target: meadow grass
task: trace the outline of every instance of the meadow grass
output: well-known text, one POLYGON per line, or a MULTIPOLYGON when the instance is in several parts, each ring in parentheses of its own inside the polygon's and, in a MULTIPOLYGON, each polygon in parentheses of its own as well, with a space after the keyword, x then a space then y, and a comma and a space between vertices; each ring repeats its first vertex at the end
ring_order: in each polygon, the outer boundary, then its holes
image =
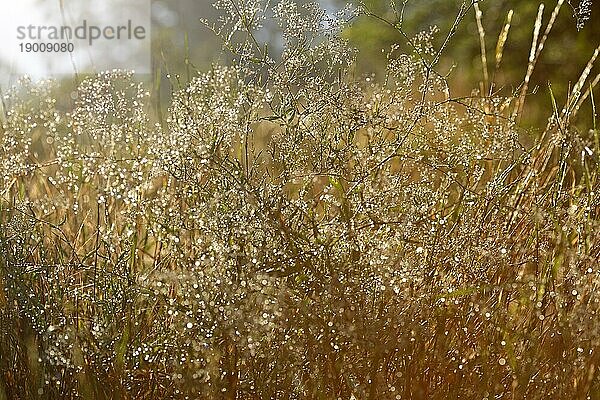
POLYGON ((463 2, 450 32, 426 31, 410 37, 400 24, 404 1, 386 16, 348 7, 332 16, 314 4, 305 7, 283 0, 268 11, 263 0, 216 1, 222 17, 217 24, 205 20, 234 58, 231 66, 216 65, 181 84, 172 76, 174 89, 165 117, 156 111, 153 93, 130 72, 110 71, 84 79, 68 99, 58 83, 23 80, 3 96, 0 161, 0 399, 436 399, 599 398, 600 326, 597 313, 600 309, 599 132, 595 117, 593 54, 565 100, 556 99, 550 88, 531 94, 529 80, 564 1, 560 0, 545 22, 543 6, 536 20, 527 71, 516 90, 507 93, 493 85, 511 25, 511 12, 488 60, 488 40, 477 2, 463 2), (361 14, 393 27, 406 45, 389 48, 387 72, 382 78, 353 74, 355 53, 340 33, 361 14), (482 82, 476 82, 471 97, 454 97, 448 78, 437 69, 441 55, 452 51, 452 37, 465 18, 476 18, 482 52, 482 82), (548 124, 525 130, 520 124, 528 96, 548 96, 548 124), (279 23, 283 48, 271 49, 257 39, 262 23, 279 23), (592 115, 577 114, 585 102, 592 105, 592 115), (432 45, 435 34, 444 37, 440 49, 432 45))

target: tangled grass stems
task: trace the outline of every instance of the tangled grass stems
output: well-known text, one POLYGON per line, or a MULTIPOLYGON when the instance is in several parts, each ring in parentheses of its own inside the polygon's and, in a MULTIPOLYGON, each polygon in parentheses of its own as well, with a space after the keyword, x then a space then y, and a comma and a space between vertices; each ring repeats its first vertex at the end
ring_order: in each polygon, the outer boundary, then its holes
MULTIPOLYGON (((597 323, 600 243, 597 126, 583 132, 572 125, 578 103, 595 97, 587 66, 563 109, 554 97, 548 125, 533 146, 524 147, 518 122, 526 89, 506 95, 492 90, 494 73, 484 87, 467 98, 453 98, 446 77, 434 70, 442 52, 450 50, 451 37, 474 4, 465 2, 440 50, 432 45, 435 28, 410 38, 395 21, 389 21, 409 43, 410 53, 391 48, 386 76, 379 80, 352 75, 354 53, 340 34, 358 15, 349 7, 332 16, 314 4, 303 8, 288 0, 277 3, 269 15, 262 0, 215 2, 222 14, 219 27, 211 25, 235 60, 232 66, 217 66, 200 74, 174 93, 166 120, 154 121, 151 96, 131 73, 113 70, 82 81, 71 111, 56 106, 61 89, 51 82, 34 83, 26 79, 5 95, 0 158, 0 283, 0 399, 125 398, 326 399, 597 398, 600 331, 597 323), (284 46, 279 55, 258 42, 256 33, 269 17, 279 23, 284 46)), ((550 21, 541 40, 533 39, 531 65, 535 63, 551 25, 550 21)), ((507 33, 500 34, 496 49, 503 49, 507 33)))

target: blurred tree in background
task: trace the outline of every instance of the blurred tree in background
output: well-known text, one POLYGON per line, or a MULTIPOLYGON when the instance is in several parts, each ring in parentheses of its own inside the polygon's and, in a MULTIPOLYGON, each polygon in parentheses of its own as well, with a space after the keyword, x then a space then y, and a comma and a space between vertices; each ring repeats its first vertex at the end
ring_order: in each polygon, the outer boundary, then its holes
MULTIPOLYGON (((564 102, 569 84, 574 84, 599 43, 600 33, 600 2, 581 1, 574 0, 570 3, 565 0, 531 80, 530 91, 536 89, 548 91, 548 83, 552 84, 552 90, 558 101, 564 102), (579 7, 589 9, 587 15, 578 16, 579 7), (589 17, 590 21, 586 24, 585 17, 589 17)), ((478 1, 485 33, 486 52, 489 72, 496 83, 496 90, 515 90, 517 85, 522 82, 526 71, 532 40, 534 25, 540 1, 500 0, 478 1), (510 9, 512 13, 511 25, 499 69, 494 74, 496 45, 510 9)), ((381 17, 395 25, 402 16, 401 29, 409 38, 435 25, 440 29, 435 40, 439 49, 451 29, 463 1, 459 0, 424 0, 418 1, 404 0, 354 0, 355 4, 364 6, 368 12, 381 17)), ((452 70, 448 78, 455 83, 454 89, 464 89, 464 93, 453 93, 454 96, 468 95, 472 88, 472 83, 483 79, 483 75, 478 28, 474 9, 472 6, 441 56, 438 72, 447 73, 452 70)), ((398 44, 403 52, 411 51, 406 41, 395 28, 374 17, 362 16, 346 33, 351 43, 359 49, 358 70, 363 73, 383 74, 391 45, 398 44)), ((557 2, 546 2, 543 12, 542 33, 557 2)), ((530 102, 527 114, 532 122, 549 116, 538 114, 535 102, 530 102)), ((550 102, 552 97, 536 96, 536 102, 545 99, 550 102)), ((591 75, 598 74, 598 67, 591 75)))

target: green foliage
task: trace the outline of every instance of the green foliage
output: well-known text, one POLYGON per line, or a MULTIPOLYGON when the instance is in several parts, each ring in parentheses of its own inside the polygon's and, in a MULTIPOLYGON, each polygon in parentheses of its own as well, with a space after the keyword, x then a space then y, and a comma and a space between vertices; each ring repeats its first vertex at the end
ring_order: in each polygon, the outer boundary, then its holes
MULTIPOLYGON (((545 87, 551 81, 558 97, 564 99, 568 94, 570 81, 566 77, 575 78, 598 44, 596 38, 600 36, 600 25, 585 22, 591 14, 596 15, 600 10, 600 2, 582 1, 582 8, 575 2, 565 2, 551 32, 549 41, 535 69, 531 87, 545 87)), ((493 60, 496 44, 510 9, 514 11, 509 34, 500 68, 494 74, 497 85, 495 89, 509 92, 522 83, 532 40, 533 27, 539 4, 535 2, 498 0, 479 2, 482 14, 488 60, 493 60)), ((470 1, 447 1, 443 0, 405 1, 372 0, 364 2, 355 0, 354 4, 361 4, 370 12, 400 26, 408 38, 432 26, 438 27, 441 33, 437 38, 439 47, 446 34, 450 31, 461 4, 470 4, 470 1)), ((455 96, 468 95, 473 82, 483 80, 478 32, 473 9, 459 26, 452 40, 451 51, 442 52, 440 74, 450 73, 449 80, 453 82, 455 96)), ((387 63, 386 54, 393 45, 399 45, 405 52, 410 48, 406 39, 397 30, 381 22, 378 18, 363 16, 344 33, 351 43, 359 49, 358 68, 361 72, 383 74, 387 63)), ((541 96, 531 96, 523 120, 531 126, 543 124, 546 116, 542 110, 549 106, 549 97, 541 96)), ((548 20, 555 3, 545 3, 544 22, 548 20)))

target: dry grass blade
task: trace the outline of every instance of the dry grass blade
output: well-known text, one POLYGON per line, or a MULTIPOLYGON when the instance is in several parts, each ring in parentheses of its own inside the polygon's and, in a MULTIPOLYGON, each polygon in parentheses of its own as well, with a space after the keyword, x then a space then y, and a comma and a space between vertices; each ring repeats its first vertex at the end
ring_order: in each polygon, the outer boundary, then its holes
POLYGON ((540 4, 534 26, 533 36, 528 61, 527 69, 514 112, 512 117, 515 119, 519 117, 522 113, 530 79, 535 67, 538 55, 538 39, 542 24, 544 5, 540 4))
POLYGON ((529 57, 527 70, 517 103, 517 105, 513 113, 513 119, 519 119, 521 117, 530 80, 538 60, 544 48, 547 39, 554 25, 564 1, 565 0, 558 0, 556 5, 545 28, 544 33, 538 43, 538 39, 540 30, 541 29, 544 5, 540 4, 534 27, 534 32, 529 57))
POLYGON ((485 30, 483 25, 482 16, 482 12, 479 7, 479 3, 475 1, 474 6, 475 14, 478 32, 480 47, 480 54, 482 66, 483 78, 483 88, 482 93, 486 94, 489 88, 491 89, 489 85, 489 75, 487 61, 487 54, 485 40, 485 30))
POLYGON ((576 115, 584 102, 592 93, 593 90, 597 85, 600 81, 600 73, 598 73, 590 83, 590 84, 577 103, 573 112, 573 115, 576 115))
POLYGON ((509 10, 506 19, 505 23, 499 35, 495 51, 495 69, 498 70, 503 56, 505 43, 506 43, 511 25, 513 14, 513 10, 509 10))
MULTIPOLYGON (((561 113, 561 117, 564 123, 568 122, 568 120, 576 115, 578 110, 578 104, 585 99, 582 96, 582 91, 596 61, 600 53, 600 44, 594 52, 581 74, 577 82, 573 87, 568 97, 568 100, 561 113)), ((596 78, 588 88, 593 88, 597 82, 596 78)))

